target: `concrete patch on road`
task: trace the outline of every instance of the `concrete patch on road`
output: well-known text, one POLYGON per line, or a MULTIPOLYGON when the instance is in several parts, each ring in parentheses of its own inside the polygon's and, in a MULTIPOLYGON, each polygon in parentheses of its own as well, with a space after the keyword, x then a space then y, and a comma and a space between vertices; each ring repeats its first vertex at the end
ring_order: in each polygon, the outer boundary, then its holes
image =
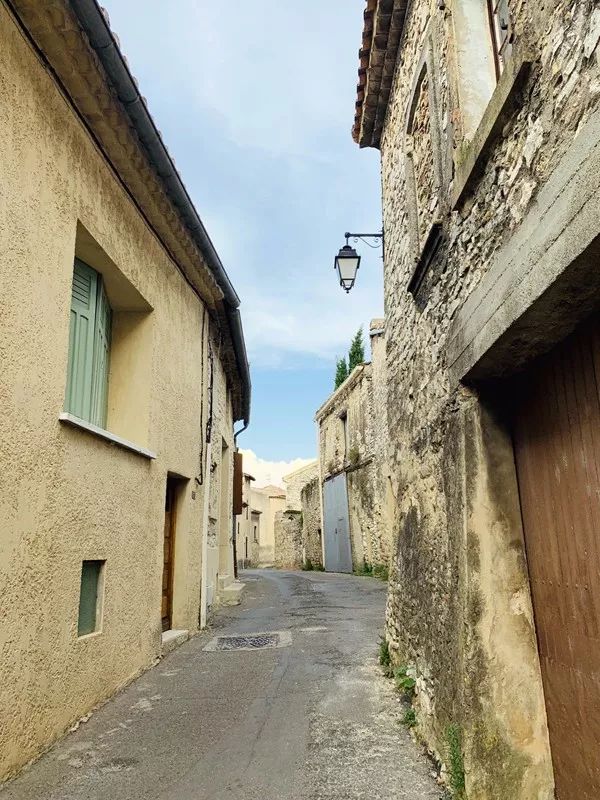
POLYGON ((322 626, 314 626, 312 627, 308 627, 300 628, 298 632, 305 633, 323 633, 328 632, 329 628, 322 626))

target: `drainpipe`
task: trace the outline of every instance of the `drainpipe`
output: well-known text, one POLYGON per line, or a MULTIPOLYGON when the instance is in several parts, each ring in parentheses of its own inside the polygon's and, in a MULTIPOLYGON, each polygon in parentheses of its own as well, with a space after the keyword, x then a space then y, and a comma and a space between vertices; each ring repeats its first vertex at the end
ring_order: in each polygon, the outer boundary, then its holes
MULTIPOLYGON (((236 523, 235 514, 232 514, 232 543, 233 555, 234 577, 237 581, 238 578, 237 553, 236 528, 236 523)), ((243 427, 236 432, 234 432, 234 451, 238 453, 237 441, 237 437, 248 428, 249 422, 245 420, 243 427)))
POLYGON ((202 523, 202 555, 201 578, 200 619, 200 628, 205 629, 207 620, 207 605, 208 557, 208 541, 209 507, 211 474, 210 470, 211 464, 211 443, 209 439, 206 444, 206 454, 204 472, 204 484, 202 523))
POLYGON ((200 619, 200 629, 205 629, 207 620, 208 544, 209 510, 211 479, 211 451, 213 415, 213 389, 214 385, 213 358, 209 340, 209 332, 207 326, 206 340, 207 364, 209 372, 208 391, 208 403, 209 411, 206 426, 206 450, 203 477, 204 485, 202 521, 202 553, 201 576, 200 619))

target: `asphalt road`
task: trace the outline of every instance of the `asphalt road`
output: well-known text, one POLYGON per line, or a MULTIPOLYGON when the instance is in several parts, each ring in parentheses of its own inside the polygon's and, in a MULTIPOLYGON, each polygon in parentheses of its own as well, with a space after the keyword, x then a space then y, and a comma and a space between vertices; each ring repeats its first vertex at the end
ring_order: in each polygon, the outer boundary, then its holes
POLYGON ((387 800, 440 800, 440 791, 431 775, 431 766, 399 723, 400 709, 390 682, 382 677, 376 659, 378 638, 382 629, 385 603, 385 585, 376 579, 320 573, 249 571, 240 576, 246 583, 242 606, 219 610, 210 629, 186 643, 112 699, 13 782, 0 789, 0 800, 255 800, 353 800, 357 798, 381 798, 387 800), (282 647, 252 651, 207 651, 203 649, 216 637, 272 631, 285 633, 282 647))

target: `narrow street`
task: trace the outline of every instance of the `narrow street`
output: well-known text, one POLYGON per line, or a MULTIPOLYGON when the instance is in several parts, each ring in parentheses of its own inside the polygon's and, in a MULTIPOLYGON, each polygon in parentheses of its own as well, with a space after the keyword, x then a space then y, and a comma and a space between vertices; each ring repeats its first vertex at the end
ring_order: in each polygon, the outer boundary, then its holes
POLYGON ((391 682, 382 677, 376 656, 385 603, 386 585, 377 579, 312 572, 249 571, 241 576, 246 583, 243 605, 219 611, 210 630, 193 638, 112 699, 1 792, 3 800, 216 800, 223 798, 278 800, 282 798, 396 798, 404 800, 436 800, 442 795, 431 775, 433 769, 400 723, 400 708, 391 682), (206 650, 217 637, 273 631, 281 634, 279 647, 254 651, 206 650))

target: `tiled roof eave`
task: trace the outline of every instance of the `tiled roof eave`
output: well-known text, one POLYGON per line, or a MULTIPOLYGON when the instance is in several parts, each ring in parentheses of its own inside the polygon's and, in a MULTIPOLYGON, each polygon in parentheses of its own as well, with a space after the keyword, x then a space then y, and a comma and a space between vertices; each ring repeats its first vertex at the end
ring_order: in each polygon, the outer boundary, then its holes
POLYGON ((394 75, 398 50, 404 25, 408 0, 367 0, 364 19, 362 46, 359 52, 359 65, 355 119, 352 131, 353 139, 362 147, 379 147, 382 132, 394 75))

